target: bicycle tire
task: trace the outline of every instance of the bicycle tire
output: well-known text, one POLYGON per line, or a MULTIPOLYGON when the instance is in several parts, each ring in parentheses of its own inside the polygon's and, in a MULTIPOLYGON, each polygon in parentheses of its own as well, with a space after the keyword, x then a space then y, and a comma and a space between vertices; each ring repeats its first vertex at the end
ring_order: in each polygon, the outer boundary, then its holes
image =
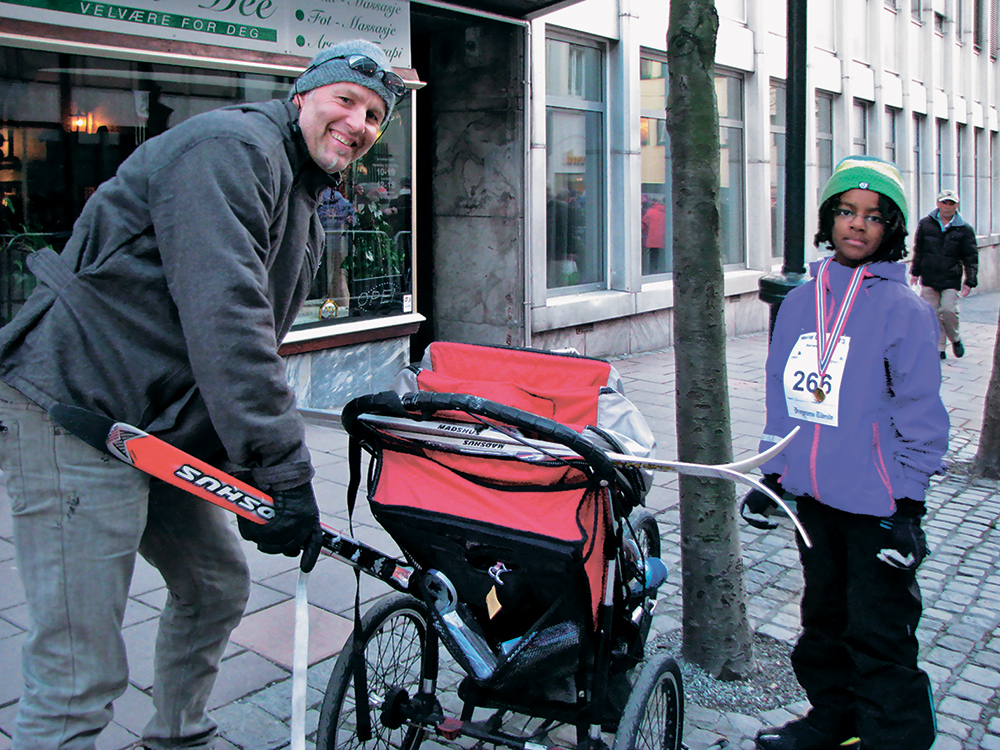
POLYGON ((645 664, 640 674, 625 706, 614 741, 613 750, 681 750, 683 730, 684 704, 681 672, 675 660, 669 654, 659 654, 645 664))
POLYGON ((379 706, 389 692, 397 688, 405 689, 410 696, 416 695, 424 680, 436 681, 438 667, 436 635, 425 605, 414 597, 403 594, 391 594, 373 605, 362 618, 360 633, 365 661, 372 733, 371 740, 361 742, 357 735, 354 694, 354 641, 359 635, 357 629, 348 639, 339 656, 329 679, 321 709, 316 744, 317 750, 417 750, 424 738, 424 729, 405 725, 397 729, 390 729, 381 723, 379 706))
POLYGON ((640 549, 644 557, 661 557, 661 539, 657 522, 655 516, 649 511, 645 509, 639 509, 631 513, 628 518, 628 523, 631 527, 633 537, 640 549))

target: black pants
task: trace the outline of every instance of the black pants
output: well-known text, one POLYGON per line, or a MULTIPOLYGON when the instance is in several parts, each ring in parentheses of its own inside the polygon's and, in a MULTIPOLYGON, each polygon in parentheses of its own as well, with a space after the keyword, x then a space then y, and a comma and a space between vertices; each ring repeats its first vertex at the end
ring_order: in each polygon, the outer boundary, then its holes
POLYGON ((863 747, 884 750, 927 750, 933 743, 936 731, 929 677, 917 666, 918 644, 915 633, 922 607, 915 571, 898 570, 876 559, 884 537, 877 518, 838 511, 807 497, 798 499, 798 514, 814 545, 809 550, 798 540, 805 582, 801 606, 802 634, 792 654, 792 666, 813 707, 813 717, 861 738, 863 747))

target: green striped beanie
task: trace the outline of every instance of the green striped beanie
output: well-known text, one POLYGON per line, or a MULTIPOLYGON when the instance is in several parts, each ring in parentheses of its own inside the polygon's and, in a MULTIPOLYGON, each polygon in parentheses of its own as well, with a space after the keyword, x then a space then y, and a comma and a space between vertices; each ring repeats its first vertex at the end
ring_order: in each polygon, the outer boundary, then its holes
POLYGON ((854 189, 864 189, 879 193, 890 199, 898 206, 906 222, 908 213, 902 176, 900 170, 894 163, 871 156, 851 156, 841 159, 823 190, 820 200, 821 205, 832 196, 854 189))

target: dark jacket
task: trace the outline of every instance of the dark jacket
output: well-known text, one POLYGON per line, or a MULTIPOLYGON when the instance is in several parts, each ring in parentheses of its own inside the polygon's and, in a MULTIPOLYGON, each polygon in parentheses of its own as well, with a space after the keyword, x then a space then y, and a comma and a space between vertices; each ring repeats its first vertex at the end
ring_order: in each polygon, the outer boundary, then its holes
POLYGON ((250 468, 258 485, 280 489, 305 482, 313 475, 301 419, 277 349, 308 292, 323 244, 316 203, 330 179, 312 162, 298 128, 297 110, 290 102, 276 101, 223 108, 194 117, 139 147, 87 202, 61 255, 46 250, 33 255, 29 265, 41 282, 18 315, 0 331, 0 377, 46 409, 54 402, 72 403, 143 428, 202 458, 250 468))
POLYGON ((920 278, 923 285, 938 290, 950 289, 961 290, 963 283, 963 270, 965 284, 971 288, 977 287, 978 247, 974 229, 963 220, 957 212, 946 230, 942 229, 937 208, 918 222, 914 242, 914 253, 911 268, 911 275, 920 278))

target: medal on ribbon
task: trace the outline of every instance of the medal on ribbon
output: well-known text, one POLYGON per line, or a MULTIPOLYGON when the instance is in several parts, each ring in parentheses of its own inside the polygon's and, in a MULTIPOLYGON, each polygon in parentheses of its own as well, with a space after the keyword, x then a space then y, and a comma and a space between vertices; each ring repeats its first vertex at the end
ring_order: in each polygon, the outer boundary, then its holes
POLYGON ((865 265, 860 265, 854 270, 844 298, 837 313, 832 330, 828 332, 826 325, 826 289, 827 269, 832 259, 827 257, 818 270, 816 287, 817 360, 818 383, 812 394, 816 403, 823 403, 827 394, 823 387, 823 382, 830 364, 864 277, 865 265))

